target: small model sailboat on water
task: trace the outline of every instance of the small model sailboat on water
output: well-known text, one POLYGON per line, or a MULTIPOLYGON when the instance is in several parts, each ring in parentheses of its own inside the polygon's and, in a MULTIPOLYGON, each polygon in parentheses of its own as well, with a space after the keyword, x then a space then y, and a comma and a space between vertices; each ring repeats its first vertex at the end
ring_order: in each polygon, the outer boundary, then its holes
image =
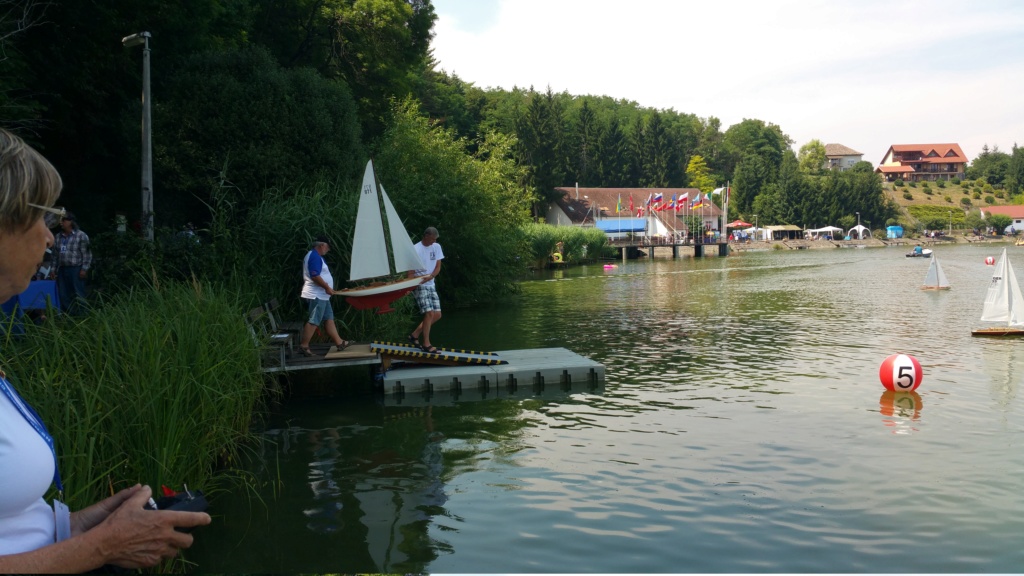
POLYGON ((921 290, 947 290, 951 287, 949 282, 944 273, 937 257, 933 256, 923 284, 921 290))
POLYGON ((989 322, 999 322, 1002 326, 972 330, 972 336, 1024 336, 1024 299, 1010 263, 1005 247, 995 267, 990 285, 985 299, 981 320, 989 322))
POLYGON ((404 227, 382 185, 378 185, 371 160, 367 163, 362 183, 351 253, 350 281, 381 278, 379 281, 369 285, 338 291, 356 309, 378 308, 378 313, 392 312, 390 303, 409 292, 422 283, 423 277, 393 279, 394 274, 420 269, 424 267, 404 227), (384 224, 385 216, 389 233, 393 265, 389 256, 384 224))

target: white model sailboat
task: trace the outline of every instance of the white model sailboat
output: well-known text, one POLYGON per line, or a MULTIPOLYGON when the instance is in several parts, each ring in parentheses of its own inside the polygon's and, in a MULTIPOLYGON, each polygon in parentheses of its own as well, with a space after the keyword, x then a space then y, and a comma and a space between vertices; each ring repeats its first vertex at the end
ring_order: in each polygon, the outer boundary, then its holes
POLYGON ((995 267, 990 285, 985 299, 981 320, 988 322, 999 322, 1002 326, 972 330, 972 336, 1024 336, 1024 299, 1010 263, 1005 247, 995 267))
POLYGON ((362 183, 351 253, 350 281, 382 279, 369 285, 339 291, 349 304, 358 309, 378 307, 378 314, 393 311, 389 304, 422 283, 423 277, 393 279, 394 275, 424 267, 404 227, 382 185, 377 184, 371 159, 366 166, 362 183), (387 241, 385 237, 384 218, 389 232, 392 261, 389 257, 387 241))
POLYGON ((941 266, 937 257, 933 256, 923 284, 921 290, 948 290, 951 286, 941 266))

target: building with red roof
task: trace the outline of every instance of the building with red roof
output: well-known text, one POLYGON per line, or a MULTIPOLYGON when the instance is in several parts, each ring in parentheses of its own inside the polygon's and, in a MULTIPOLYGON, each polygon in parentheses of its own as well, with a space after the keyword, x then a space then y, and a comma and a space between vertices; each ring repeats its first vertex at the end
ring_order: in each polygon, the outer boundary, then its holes
POLYGON ((890 146, 876 171, 888 181, 900 179, 907 181, 924 181, 949 180, 954 178, 963 179, 968 160, 959 145, 955 143, 946 143, 942 144, 903 144, 890 146))

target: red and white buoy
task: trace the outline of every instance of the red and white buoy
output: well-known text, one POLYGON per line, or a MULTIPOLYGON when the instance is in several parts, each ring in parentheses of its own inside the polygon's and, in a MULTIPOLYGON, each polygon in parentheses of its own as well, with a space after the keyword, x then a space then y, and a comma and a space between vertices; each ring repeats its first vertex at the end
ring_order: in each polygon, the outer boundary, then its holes
POLYGON ((917 359, 912 356, 904 354, 895 354, 887 357, 882 363, 879 370, 879 377, 883 386, 888 390, 899 392, 909 392, 917 389, 921 382, 923 375, 921 366, 917 359))
POLYGON ((995 259, 993 256, 989 256, 985 258, 985 264, 991 266, 995 264, 995 259))

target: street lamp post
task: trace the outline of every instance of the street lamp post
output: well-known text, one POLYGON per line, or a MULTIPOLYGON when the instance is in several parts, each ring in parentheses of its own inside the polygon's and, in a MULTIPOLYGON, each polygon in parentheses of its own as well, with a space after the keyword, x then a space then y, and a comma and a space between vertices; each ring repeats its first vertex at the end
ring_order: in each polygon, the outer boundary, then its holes
POLYGON ((757 219, 758 215, 757 214, 753 214, 754 222, 754 229, 755 239, 759 231, 757 227, 757 219))
POLYGON ((143 82, 142 105, 142 148, 141 163, 142 225, 145 238, 151 242, 154 238, 154 224, 152 174, 151 104, 150 83, 150 48, 148 42, 151 34, 145 31, 122 38, 122 43, 125 48, 143 45, 143 82))
POLYGON ((951 215, 952 213, 950 209, 949 214, 949 231, 948 235, 951 236, 952 236, 951 222, 952 218, 951 215))

